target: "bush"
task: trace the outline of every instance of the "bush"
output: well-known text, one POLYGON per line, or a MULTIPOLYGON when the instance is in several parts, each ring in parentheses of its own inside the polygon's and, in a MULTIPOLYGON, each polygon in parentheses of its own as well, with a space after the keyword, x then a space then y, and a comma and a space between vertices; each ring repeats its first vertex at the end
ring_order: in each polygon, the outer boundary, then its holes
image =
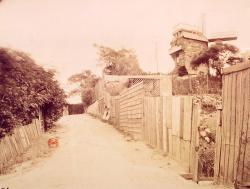
POLYGON ((38 117, 39 111, 42 110, 44 118, 44 123, 45 129, 50 128, 53 124, 62 114, 65 101, 65 95, 63 91, 59 86, 58 82, 54 78, 54 71, 45 71, 42 67, 37 65, 28 55, 22 52, 12 50, 4 48, 0 48, 0 123, 0 137, 3 137, 7 133, 11 132, 15 126, 29 124, 33 119, 38 117))
POLYGON ((222 81, 216 77, 209 76, 205 75, 198 75, 195 77, 173 77, 172 83, 173 89, 173 95, 183 95, 202 94, 221 94, 222 86, 222 81))

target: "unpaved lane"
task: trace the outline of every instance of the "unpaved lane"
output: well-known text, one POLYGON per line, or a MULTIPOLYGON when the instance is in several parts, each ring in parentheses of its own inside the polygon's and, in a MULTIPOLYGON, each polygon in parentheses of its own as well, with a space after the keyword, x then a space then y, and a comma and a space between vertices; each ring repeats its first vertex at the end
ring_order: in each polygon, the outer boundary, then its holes
POLYGON ((180 177, 177 172, 173 170, 173 164, 168 163, 166 159, 157 154, 140 142, 129 142, 125 140, 123 136, 110 126, 98 120, 86 115, 75 115, 73 116, 65 116, 59 122, 63 127, 59 129, 60 139, 60 145, 53 155, 42 162, 36 165, 29 170, 19 173, 0 177, 0 187, 9 187, 9 189, 22 189, 26 188, 31 189, 113 189, 156 189, 171 188, 178 189, 219 188, 209 184, 204 184, 198 185, 190 181, 187 181, 180 177))

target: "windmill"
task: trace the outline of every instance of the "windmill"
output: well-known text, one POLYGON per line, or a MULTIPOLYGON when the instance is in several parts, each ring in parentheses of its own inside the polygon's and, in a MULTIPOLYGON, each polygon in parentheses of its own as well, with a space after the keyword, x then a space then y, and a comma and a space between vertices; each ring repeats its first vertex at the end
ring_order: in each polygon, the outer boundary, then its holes
POLYGON ((207 73, 207 68, 203 66, 200 66, 199 69, 193 69, 191 63, 192 59, 200 53, 208 49, 209 43, 213 42, 218 43, 222 43, 225 41, 229 41, 236 40, 237 36, 236 32, 225 32, 215 33, 208 37, 207 38, 206 31, 205 14, 202 14, 200 18, 200 23, 198 27, 185 24, 179 24, 173 28, 173 38, 171 42, 170 41, 170 46, 169 53, 173 59, 175 63, 175 69, 172 73, 178 72, 182 68, 186 68, 188 75, 195 75, 200 72, 207 73))
MULTIPOLYGON (((213 42, 219 42, 230 41, 237 40, 237 32, 233 31, 223 31, 225 32, 219 32, 213 33, 208 37, 207 37, 208 39, 208 43, 213 42)), ((202 14, 201 17, 201 24, 200 29, 204 36, 205 35, 206 37, 206 14, 202 14)))
POLYGON ((222 32, 210 34, 212 35, 209 37, 208 38, 208 42, 219 42, 228 41, 237 40, 237 33, 233 31, 229 31, 225 32, 222 32))

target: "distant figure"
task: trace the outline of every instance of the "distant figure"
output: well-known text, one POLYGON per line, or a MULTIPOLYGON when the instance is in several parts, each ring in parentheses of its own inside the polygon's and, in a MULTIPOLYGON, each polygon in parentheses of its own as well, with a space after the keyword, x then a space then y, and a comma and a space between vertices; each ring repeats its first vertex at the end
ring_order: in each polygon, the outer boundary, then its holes
POLYGON ((107 120, 105 121, 109 120, 110 116, 110 112, 109 108, 105 105, 104 109, 103 118, 102 116, 103 120, 107 120))

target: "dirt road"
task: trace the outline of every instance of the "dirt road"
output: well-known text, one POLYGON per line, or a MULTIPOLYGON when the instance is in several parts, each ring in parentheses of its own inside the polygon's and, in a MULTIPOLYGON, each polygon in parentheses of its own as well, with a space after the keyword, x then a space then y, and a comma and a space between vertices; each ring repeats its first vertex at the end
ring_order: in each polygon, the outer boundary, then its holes
POLYGON ((51 156, 45 159, 41 162, 24 171, 0 177, 0 188, 5 187, 11 189, 71 189, 156 189, 171 188, 178 189, 200 189, 220 188, 209 183, 202 183, 198 185, 192 181, 188 181, 180 177, 173 163, 169 161, 140 142, 129 142, 117 131, 109 125, 101 122, 87 115, 76 115, 72 116, 65 116, 58 122, 61 126, 58 131, 60 145, 51 156))

